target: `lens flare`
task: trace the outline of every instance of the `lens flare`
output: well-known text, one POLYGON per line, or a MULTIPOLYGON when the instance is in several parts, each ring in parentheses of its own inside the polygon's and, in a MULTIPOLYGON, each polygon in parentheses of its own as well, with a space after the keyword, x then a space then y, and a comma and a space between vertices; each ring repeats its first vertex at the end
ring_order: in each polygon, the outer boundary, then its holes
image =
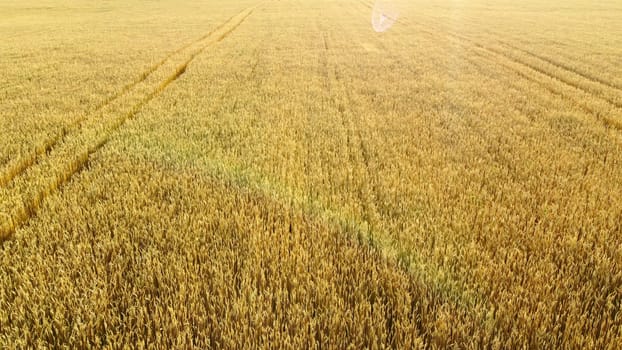
POLYGON ((384 0, 377 0, 374 5, 372 12, 371 20, 372 28, 377 32, 384 32, 392 27, 399 17, 399 13, 396 6, 390 1, 384 0))

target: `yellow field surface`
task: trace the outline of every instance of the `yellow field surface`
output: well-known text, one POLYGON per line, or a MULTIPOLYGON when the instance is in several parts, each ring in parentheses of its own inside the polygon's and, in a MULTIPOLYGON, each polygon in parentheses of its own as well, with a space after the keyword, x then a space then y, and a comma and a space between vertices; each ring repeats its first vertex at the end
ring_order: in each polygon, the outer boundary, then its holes
POLYGON ((100 1, 27 1, 0 3, 0 301, 0 348, 353 348, 578 348, 618 348, 622 342, 622 5, 619 1, 397 0, 398 20, 387 32, 376 33, 369 22, 376 3, 370 0, 100 1))

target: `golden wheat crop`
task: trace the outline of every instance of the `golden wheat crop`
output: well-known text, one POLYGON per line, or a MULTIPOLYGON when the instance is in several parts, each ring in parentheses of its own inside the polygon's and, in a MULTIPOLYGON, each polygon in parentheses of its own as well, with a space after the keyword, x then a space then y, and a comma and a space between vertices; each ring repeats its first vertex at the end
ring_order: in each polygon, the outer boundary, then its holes
POLYGON ((1 24, 0 99, 0 348, 336 348, 618 348, 622 342, 622 82, 621 7, 616 1, 574 0, 557 4, 538 1, 393 1, 400 10, 399 20, 385 33, 375 33, 368 22, 375 2, 369 0, 104 2, 31 0, 0 5, 8 21, 1 24))

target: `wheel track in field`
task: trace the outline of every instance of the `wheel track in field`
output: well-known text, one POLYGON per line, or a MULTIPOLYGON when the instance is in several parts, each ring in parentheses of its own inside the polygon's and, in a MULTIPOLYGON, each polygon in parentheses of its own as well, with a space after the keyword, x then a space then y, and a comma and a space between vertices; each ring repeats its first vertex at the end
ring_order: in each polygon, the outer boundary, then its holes
MULTIPOLYGON (((353 123, 346 112, 348 108, 349 98, 345 98, 348 92, 341 79, 335 63, 330 61, 330 47, 329 40, 326 29, 322 25, 318 23, 318 29, 322 34, 322 47, 321 58, 324 71, 323 77, 324 79, 329 101, 334 107, 339 117, 341 126, 346 137, 346 150, 349 162, 353 165, 358 164, 357 153, 358 148, 357 143, 361 145, 360 134, 360 130, 357 136, 354 132, 355 127, 353 123)), ((370 208, 370 198, 364 198, 362 189, 358 188, 358 193, 359 201, 363 204, 364 208, 362 214, 367 225, 370 222, 368 208, 370 208)), ((348 180, 348 186, 352 186, 354 181, 349 175, 348 180)), ((370 175, 368 169, 365 168, 367 177, 370 175)))
MULTIPOLYGON (((523 79, 536 84, 541 88, 554 95, 572 103, 576 107, 597 120, 607 127, 618 131, 622 131, 622 119, 616 119, 614 115, 603 114, 602 110, 599 112, 599 107, 618 110, 620 109, 586 90, 567 84, 553 76, 539 69, 508 58, 505 56, 497 54, 489 49, 480 45, 476 45, 475 47, 467 48, 473 52, 477 57, 483 60, 488 61, 492 64, 497 64, 513 72, 523 79), (571 89, 571 91, 580 93, 588 97, 595 97, 598 101, 589 101, 568 93, 566 89, 571 89), (490 52, 499 56, 504 60, 494 60, 490 58, 490 52), (547 84, 543 79, 559 83, 557 84, 547 84), (600 104, 594 105, 599 102, 600 104)), ((482 68, 481 63, 476 62, 471 58, 465 56, 465 60, 478 67, 482 68)), ((461 46, 463 43, 458 42, 461 46)))
MULTIPOLYGON (((555 88, 555 85, 549 85, 524 71, 511 65, 525 66, 521 63, 510 59, 506 62, 502 62, 494 60, 483 52, 491 52, 484 50, 480 50, 470 47, 465 47, 476 55, 475 58, 466 55, 462 58, 468 63, 482 71, 484 75, 520 90, 522 88, 519 84, 511 82, 506 82, 489 74, 485 74, 486 65, 482 62, 488 61, 494 64, 498 64, 509 70, 515 72, 518 76, 539 86, 555 97, 573 102, 574 106, 585 112, 586 116, 595 118, 600 122, 616 131, 622 131, 622 121, 613 119, 602 115, 588 103, 582 103, 582 101, 555 88)), ((498 164, 512 171, 512 167, 510 162, 497 161, 498 164)), ((527 118, 531 119, 529 112, 521 108, 515 110, 527 118)), ((422 31, 433 38, 438 38, 440 34, 423 29, 422 31)), ((620 133, 616 133, 611 135, 619 145, 622 140, 620 133)), ((387 52, 391 54, 393 59, 400 60, 395 54, 385 47, 383 43, 379 42, 387 52)), ((545 74, 539 76, 543 78, 552 79, 549 75, 545 74)), ((548 102, 540 100, 539 105, 543 106, 548 102)), ((464 43, 459 40, 456 42, 464 47, 464 43)), ((409 70, 414 71, 411 67, 405 66, 409 70)), ((360 0, 366 7, 371 7, 360 0)), ((538 95, 537 99, 540 99, 538 95)))
MULTIPOLYGON (((622 93, 622 85, 596 76, 589 72, 584 70, 556 60, 546 56, 537 53, 532 50, 527 49, 511 43, 507 41, 500 40, 495 33, 487 29, 482 29, 482 32, 487 34, 494 38, 495 42, 500 45, 508 48, 511 50, 519 51, 526 55, 548 63, 558 69, 573 73, 589 82, 601 85, 614 90, 619 93, 622 93)), ((479 25, 471 20, 467 22, 474 26, 479 25)), ((573 57, 566 57, 571 59, 573 57)), ((586 63, 585 61, 580 63, 586 63)))
MULTIPOLYGON (((356 127, 351 115, 347 111, 352 109, 347 107, 357 105, 353 100, 351 91, 343 80, 337 66, 333 63, 329 63, 327 58, 327 64, 331 67, 332 73, 327 75, 328 79, 333 80, 338 90, 338 95, 344 95, 339 99, 331 93, 332 102, 336 106, 344 128, 347 134, 348 144, 348 150, 350 161, 354 164, 360 163, 364 171, 365 179, 372 181, 371 161, 368 148, 364 140, 362 132, 364 121, 359 117, 360 124, 356 127)), ((359 198, 363 206, 363 218, 369 227, 371 239, 372 233, 375 229, 375 225, 377 213, 376 204, 371 192, 370 186, 368 181, 363 181, 358 191, 359 198)), ((324 32, 323 38, 326 50, 324 54, 328 55, 330 45, 328 45, 326 34, 324 32)))
MULTIPOLYGON (((458 282, 460 283, 458 288, 449 289, 449 291, 445 291, 440 296, 451 300, 448 296, 454 296, 456 305, 470 305, 472 309, 476 305, 479 307, 484 307, 484 309, 489 310, 492 308, 491 303, 486 295, 484 295, 477 293, 469 296, 467 291, 464 290, 461 284, 462 282, 458 282), (469 303, 464 301, 467 300, 473 300, 469 303)), ((387 48, 382 41, 378 40, 378 44, 387 52, 390 54, 392 60, 399 62, 403 60, 403 57, 399 57, 396 53, 387 48)), ((417 74, 413 68, 408 65, 402 67, 411 71, 411 73, 417 74)), ((425 338, 428 343, 432 341, 431 335, 427 334, 426 333, 425 338)), ((431 32, 427 32, 432 38, 438 38, 439 35, 431 32)), ((482 315, 473 314, 474 319, 476 319, 482 315)), ((464 309, 469 311, 470 313, 470 307, 465 307, 464 309)), ((435 279, 427 280, 433 283, 437 281, 433 280, 435 279)), ((468 60, 469 63, 473 64, 473 60, 468 60)), ((501 321, 509 322, 508 320, 504 319, 501 321)), ((413 255, 412 251, 407 254, 413 255)), ((480 322, 484 322, 483 317, 480 322)), ((456 280, 461 281, 458 277, 456 280)), ((406 23, 402 22, 400 23, 404 24, 406 23)), ((361 0, 360 2, 364 4, 361 0)), ((499 163, 496 159, 495 161, 499 163)), ((498 320, 494 322, 499 322, 498 320)))
MULTIPOLYGON (((604 89, 608 89, 618 94, 622 92, 622 87, 610 81, 598 77, 579 69, 524 48, 501 39, 489 30, 483 30, 483 32, 490 36, 495 43, 506 48, 510 51, 514 51, 519 52, 539 63, 545 66, 548 65, 571 76, 575 76, 576 80, 582 80, 586 83, 594 85, 604 89)), ((570 81, 566 78, 558 76, 550 72, 547 69, 536 66, 532 69, 544 70, 547 75, 575 88, 580 89, 613 105, 618 108, 622 108, 622 102, 616 101, 601 95, 587 87, 583 86, 578 83, 570 81)), ((498 53, 515 62, 530 66, 534 66, 534 64, 524 61, 501 49, 483 45, 475 40, 461 34, 448 32, 445 27, 444 31, 450 35, 470 43, 498 53)))
MULTIPOLYGON (((534 72, 544 75, 558 83, 580 91, 588 95, 605 103, 622 114, 622 103, 600 95, 585 87, 566 78, 552 74, 548 70, 533 64, 517 58, 500 49, 487 46, 463 35, 446 30, 442 30, 446 35, 457 42, 461 45, 467 44, 473 47, 483 50, 529 69, 534 72)), ((518 50, 531 57, 536 61, 540 61, 544 65, 550 65, 568 74, 576 76, 584 80, 588 83, 600 85, 616 92, 622 92, 622 90, 618 88, 610 82, 603 82, 602 79, 597 80, 590 77, 575 70, 569 70, 565 66, 551 60, 546 60, 541 57, 530 52, 513 47, 509 44, 497 39, 498 44, 518 50)), ((618 130, 622 130, 622 120, 617 121, 613 120, 606 122, 606 125, 613 126, 618 130)), ((417 25, 401 19, 399 19, 395 22, 411 27, 423 27, 423 25, 417 25)), ((434 37, 440 37, 439 33, 422 28, 418 30, 434 37)), ((359 3, 368 8, 373 9, 373 6, 367 3, 363 0, 359 0, 359 3)), ((574 103, 582 103, 573 99, 574 103)), ((535 80, 528 78, 533 81, 535 80)))
POLYGON ((15 231, 35 216, 45 198, 57 191, 75 175, 87 166, 90 156, 104 146, 115 132, 129 120, 135 117, 142 107, 158 96, 172 83, 185 73, 188 65, 200 54, 210 47, 222 41, 240 26, 253 12, 257 5, 240 12, 201 38, 181 48, 166 58, 141 80, 129 88, 125 95, 121 95, 101 107, 102 118, 87 118, 73 133, 66 132, 52 147, 48 147, 38 159, 15 176, 6 187, 0 189, 0 242, 11 237, 15 231))
MULTIPOLYGON (((371 144, 366 140, 362 131, 364 127, 370 128, 360 116, 356 121, 352 121, 353 117, 359 114, 351 106, 357 106, 352 90, 348 89, 346 82, 339 73, 338 66, 327 61, 332 69, 327 68, 325 78, 333 81, 326 84, 332 87, 331 95, 336 93, 343 95, 342 100, 332 95, 330 100, 339 113, 340 118, 348 136, 348 158, 354 164, 360 164, 365 178, 356 188, 358 197, 363 205, 361 218, 344 220, 340 218, 340 224, 345 232, 351 231, 354 235, 353 239, 361 246, 370 248, 389 261, 393 261, 404 271, 421 283, 443 303, 450 303, 454 307, 472 315, 473 319, 478 317, 475 309, 486 303, 485 298, 477 293, 464 289, 459 279, 445 273, 438 273, 441 269, 436 263, 428 261, 416 251, 409 248, 405 248, 393 237, 392 233, 385 231, 382 226, 378 224, 381 219, 377 207, 377 199, 373 196, 378 196, 381 192, 377 181, 372 181, 377 175, 373 167, 373 139, 371 144), (355 130, 354 123, 361 123, 361 127, 355 130)), ((327 35, 322 34, 324 55, 328 56, 328 52, 332 46, 327 35)), ((327 214, 333 212, 324 209, 327 214)), ((338 217, 333 214, 332 219, 338 217)))
MULTIPOLYGON (((548 70, 539 66, 516 58, 506 53, 499 49, 484 45, 464 36, 456 34, 451 34, 454 38, 465 41, 478 48, 504 58, 514 63, 519 64, 560 83, 568 86, 574 89, 579 90, 588 95, 605 102, 614 108, 619 110, 622 109, 622 103, 618 102, 607 97, 602 96, 581 85, 566 78, 558 76, 549 72, 548 70)), ((552 65, 570 74, 580 75, 565 69, 560 66, 552 65)), ((541 61, 545 64, 552 64, 532 55, 534 59, 541 61)), ((592 83, 601 84, 594 80, 585 79, 592 83)), ((503 43, 502 44, 507 46, 507 44, 503 43)))
MULTIPOLYGON (((574 74, 590 82, 601 85, 618 92, 622 93, 622 87, 619 85, 593 75, 575 67, 573 67, 565 63, 554 60, 550 58, 527 49, 522 48, 516 45, 496 39, 499 44, 533 57, 540 60, 548 63, 557 68, 574 74)), ((491 34, 488 30, 487 34, 491 34)))
POLYGON ((122 87, 120 91, 106 98, 91 111, 88 111, 83 115, 68 125, 62 127, 59 133, 35 146, 35 150, 25 157, 20 157, 6 163, 0 171, 0 188, 5 186, 27 169, 35 164, 41 157, 45 157, 54 148, 66 138, 68 134, 79 131, 86 120, 94 118, 99 114, 108 106, 129 93, 135 87, 146 80, 172 57, 207 39, 214 33, 221 29, 235 17, 235 14, 225 22, 221 24, 206 34, 178 48, 167 55, 160 61, 139 75, 139 78, 122 87))
MULTIPOLYGON (((521 70, 509 65, 511 63, 500 63, 491 59, 488 55, 472 50, 476 57, 466 55, 461 57, 472 66, 481 71, 482 75, 512 87, 519 90, 523 89, 520 84, 513 81, 505 81, 492 74, 487 73, 485 61, 488 61, 494 64, 499 64, 505 68, 513 71, 522 78, 539 86, 552 95, 562 100, 570 100, 576 103, 576 107, 578 107, 585 112, 587 117, 594 117, 598 119, 606 125, 619 130, 619 125, 598 116, 597 112, 587 105, 582 105, 574 99, 569 97, 562 92, 558 91, 550 86, 534 78, 521 70)), ((510 161, 501 161, 497 159, 496 163, 508 170, 511 175, 515 171, 510 161)), ((529 119, 532 119, 530 112, 520 107, 517 108, 509 107, 529 119)), ((379 41, 379 45, 382 46, 384 50, 390 54, 395 61, 400 61, 403 59, 398 57, 389 49, 383 43, 379 41)), ((611 134, 615 139, 616 144, 622 142, 622 138, 618 137, 621 134, 611 134)), ((538 105, 545 107, 547 101, 542 101, 539 96, 535 97, 539 100, 538 105)), ((438 34, 430 32, 425 33, 434 38, 438 38, 438 34)), ((408 66, 403 66, 414 72, 413 68, 408 66)), ((479 135, 482 137, 485 135, 479 135)))
MULTIPOLYGON (((490 55, 485 55, 473 50, 476 54, 475 58, 466 55, 461 58, 477 69, 483 70, 484 75, 491 79, 496 80, 502 83, 506 83, 515 88, 520 90, 521 86, 517 83, 512 81, 506 82, 491 73, 486 74, 486 61, 494 63, 499 63, 490 59, 490 55)), ((553 95, 562 99, 569 99, 564 93, 559 92, 545 84, 534 79, 522 71, 502 64, 502 66, 514 71, 523 78, 535 84, 543 87, 553 95)), ((508 173, 511 174, 514 172, 512 161, 502 155, 500 157, 496 157, 492 160, 504 168, 508 169, 508 173)), ((509 325, 514 321, 509 317, 494 316, 498 318, 495 323, 509 325)), ((524 116, 528 116, 527 112, 521 108, 509 107, 524 116)), ((483 140, 487 139, 483 130, 476 130, 479 138, 483 140)), ((485 300, 486 309, 490 310, 492 301, 488 301, 487 297, 484 297, 480 300, 485 300)), ((598 115, 588 107, 584 107, 585 110, 598 118, 598 115)), ((395 55, 388 48, 382 47, 392 55, 394 59, 401 60, 395 55)), ((438 33, 427 32, 431 37, 435 38, 439 37, 438 33)), ((546 104, 546 101, 541 100, 537 103, 542 106, 546 104)), ((381 41, 378 41, 381 46, 384 45, 381 41)), ((412 70, 411 67, 404 67, 412 70)), ((477 237, 478 241, 482 238, 477 237)), ((621 141, 618 137, 617 141, 621 141)), ((606 163, 606 155, 605 160, 606 163)))
MULTIPOLYGON (((563 92, 552 87, 523 71, 515 67, 513 67, 508 63, 495 62, 507 69, 512 71, 523 79, 536 84, 549 93, 564 100, 570 101, 577 107, 588 115, 590 115, 606 126, 622 132, 622 121, 617 120, 607 116, 604 116, 589 104, 580 99, 569 96, 563 92)), ((482 68, 481 62, 477 62, 471 58, 465 58, 465 59, 475 66, 482 68)), ((484 60, 490 59, 477 53, 477 57, 484 60)), ((511 86, 518 88, 520 88, 514 84, 511 86)), ((525 111, 525 116, 530 117, 525 111)))
MULTIPOLYGON (((454 37, 457 43, 474 53, 477 57, 493 64, 498 64, 515 73, 523 79, 536 84, 551 94, 565 100, 570 101, 573 105, 594 118, 606 126, 618 131, 622 131, 622 121, 603 114, 594 107, 594 104, 563 92, 563 88, 577 90, 585 95, 595 97, 600 100, 602 104, 608 104, 610 108, 619 109, 617 107, 586 90, 564 82, 538 68, 527 65, 520 61, 514 60, 507 56, 493 51, 486 47, 477 43, 472 44, 475 47, 466 47, 464 41, 468 41, 471 39, 466 39, 463 41, 458 38, 454 37), (556 89, 554 84, 547 84, 540 79, 547 79, 559 83, 556 89), (502 57, 504 61, 491 59, 490 54, 502 57)), ((482 63, 475 60, 465 55, 464 59, 473 65, 483 69, 482 63)), ((432 37, 438 37, 438 34, 427 30, 421 30, 432 37)), ((528 117, 530 115, 524 114, 528 117)))

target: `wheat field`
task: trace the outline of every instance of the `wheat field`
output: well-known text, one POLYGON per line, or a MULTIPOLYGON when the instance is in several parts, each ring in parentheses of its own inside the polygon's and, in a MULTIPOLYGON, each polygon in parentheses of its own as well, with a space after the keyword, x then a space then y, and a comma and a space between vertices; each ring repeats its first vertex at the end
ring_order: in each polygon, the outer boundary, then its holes
POLYGON ((368 349, 521 348, 618 349, 622 343, 622 7, 620 1, 400 0, 268 0, 164 1, 8 0, 0 3, 0 288, 0 348, 309 349, 368 349), (400 13, 388 31, 377 33, 369 22, 379 2, 392 4, 400 13))

